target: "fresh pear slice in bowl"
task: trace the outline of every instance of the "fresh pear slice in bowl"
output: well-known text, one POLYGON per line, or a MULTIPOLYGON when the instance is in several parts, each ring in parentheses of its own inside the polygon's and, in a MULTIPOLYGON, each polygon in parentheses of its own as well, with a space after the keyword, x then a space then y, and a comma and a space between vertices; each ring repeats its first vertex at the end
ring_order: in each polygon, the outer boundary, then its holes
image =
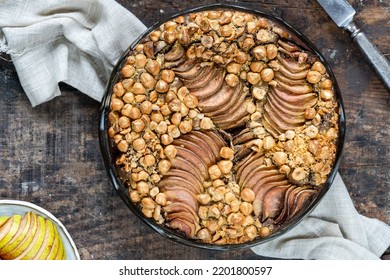
POLYGON ((0 227, 10 218, 8 216, 0 216, 0 227))
MULTIPOLYGON (((19 229, 14 237, 9 241, 7 246, 4 246, 5 254, 0 254, 0 259, 44 259, 42 260, 54 259, 81 260, 75 244, 65 227, 52 213, 41 207, 29 202, 14 200, 0 200, 0 228, 3 228, 12 216, 16 214, 23 216, 30 212, 30 223, 27 222, 24 230, 19 229), (44 223, 45 229, 41 232, 38 228, 38 216, 44 217, 44 223), (14 244, 16 240, 20 240, 19 245, 14 244), (27 223, 29 225, 27 230, 27 223), (27 232, 24 236, 26 230, 27 232)), ((6 236, 0 232, 2 238, 6 236)))
POLYGON ((1 256, 2 259, 9 260, 14 259, 21 255, 30 245, 35 235, 37 230, 37 226, 38 222, 37 221, 37 217, 35 213, 31 212, 30 217, 30 225, 27 233, 24 239, 20 242, 18 246, 11 251, 2 255, 1 256))
POLYGON ((24 215, 20 224, 18 232, 15 235, 12 239, 7 245, 0 249, 0 256, 12 251, 13 249, 17 247, 26 236, 30 227, 31 215, 30 213, 26 213, 28 214, 24 215))
POLYGON ((64 242, 60 242, 60 244, 58 252, 55 258, 55 260, 64 260, 66 256, 65 255, 65 249, 63 243, 64 242))
POLYGON ((16 259, 26 260, 31 259, 37 254, 43 242, 46 232, 46 224, 45 219, 41 216, 37 215, 38 223, 38 225, 37 230, 33 239, 31 243, 22 254, 17 257, 16 259))
POLYGON ((0 235, 3 230, 5 234, 4 235, 2 238, 0 236, 0 249, 7 245, 9 241, 11 241, 13 237, 14 237, 18 230, 21 222, 21 215, 14 215, 12 218, 12 223, 9 228, 6 226, 2 227, 0 230, 0 235))
POLYGON ((61 242, 61 238, 56 229, 55 230, 55 234, 52 248, 48 255, 47 255, 46 259, 49 260, 54 260, 56 257, 60 249, 61 242))
POLYGON ((48 219, 46 219, 46 232, 44 240, 40 249, 36 255, 35 254, 34 260, 45 260, 46 258, 49 254, 54 244, 55 238, 58 234, 55 228, 55 225, 48 219))

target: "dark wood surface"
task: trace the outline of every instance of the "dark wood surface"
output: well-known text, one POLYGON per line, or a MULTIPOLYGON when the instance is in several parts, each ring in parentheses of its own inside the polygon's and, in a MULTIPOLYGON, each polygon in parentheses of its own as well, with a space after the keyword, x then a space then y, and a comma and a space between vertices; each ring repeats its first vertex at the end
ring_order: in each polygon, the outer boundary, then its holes
MULTIPOLYGON (((166 239, 154 232, 129 211, 115 192, 108 178, 99 149, 98 134, 99 103, 68 86, 62 85, 62 95, 33 109, 20 85, 16 72, 8 56, 3 54, 0 64, 0 198, 22 200, 34 203, 50 211, 62 221, 72 236, 79 250, 82 259, 262 259, 249 249, 226 252, 217 252, 187 247, 166 239)), ((347 134, 340 172, 359 213, 390 223, 390 95, 350 39, 347 33, 337 28, 315 0, 310 0, 269 0, 257 1, 234 1, 230 3, 265 11, 283 18, 309 38, 329 61, 336 76, 343 96, 347 122, 347 134)), ((350 2, 357 10, 356 22, 367 35, 389 59, 390 55, 390 0, 355 0, 350 2)), ((226 1, 200 0, 196 1, 162 0, 157 2, 153 0, 127 1, 121 0, 120 3, 130 10, 148 26, 184 9, 206 4, 226 1)))

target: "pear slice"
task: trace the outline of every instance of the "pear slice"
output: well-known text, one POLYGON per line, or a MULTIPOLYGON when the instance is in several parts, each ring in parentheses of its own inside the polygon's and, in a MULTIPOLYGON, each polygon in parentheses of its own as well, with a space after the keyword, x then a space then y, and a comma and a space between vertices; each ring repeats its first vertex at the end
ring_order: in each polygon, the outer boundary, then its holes
POLYGON ((60 235, 58 234, 60 241, 60 246, 57 254, 55 258, 55 260, 64 260, 65 254, 65 248, 60 235))
POLYGON ((5 216, 0 216, 0 228, 6 221, 7 223, 7 220, 11 217, 5 216))
POLYGON ((0 227, 0 240, 2 240, 7 234, 11 228, 11 227, 13 223, 13 219, 15 218, 11 217, 0 227))
POLYGON ((7 245, 13 238, 18 231, 21 221, 22 216, 20 215, 13 215, 12 218, 12 223, 10 227, 8 227, 5 227, 0 230, 5 232, 5 235, 1 238, 0 236, 0 249, 7 245), (7 229, 7 228, 8 228, 8 232, 7 229))
POLYGON ((28 213, 23 216, 18 231, 12 239, 7 245, 0 249, 0 257, 5 254, 12 251, 13 249, 17 247, 27 234, 30 227, 31 217, 30 213, 28 213))
POLYGON ((53 245, 51 249, 51 250, 45 259, 48 260, 54 260, 58 253, 60 248, 60 243, 61 245, 62 241, 60 234, 59 234, 57 229, 55 226, 54 239, 53 245))
POLYGON ((55 229, 55 225, 48 219, 46 219, 46 232, 44 240, 40 249, 36 255, 35 254, 34 260, 44 260, 49 254, 54 244, 56 232, 55 229))
POLYGON ((12 251, 1 256, 2 259, 9 260, 14 259, 23 253, 25 249, 29 246, 32 241, 37 229, 37 217, 35 213, 34 212, 30 212, 31 220, 29 229, 25 237, 16 248, 12 250, 12 251))
POLYGON ((46 233, 46 223, 45 218, 39 215, 37 215, 38 223, 38 227, 33 239, 31 243, 23 253, 15 259, 30 260, 38 253, 38 252, 41 247, 42 244, 46 233))

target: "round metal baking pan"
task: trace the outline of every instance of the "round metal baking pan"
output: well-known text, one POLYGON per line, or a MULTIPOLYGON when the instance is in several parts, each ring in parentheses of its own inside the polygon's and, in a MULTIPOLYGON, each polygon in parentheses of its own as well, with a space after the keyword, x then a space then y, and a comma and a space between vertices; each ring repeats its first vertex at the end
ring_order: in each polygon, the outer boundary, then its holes
POLYGON ((194 9, 186 10, 163 20, 157 23, 145 31, 128 49, 119 60, 114 68, 103 99, 101 105, 99 128, 99 137, 101 150, 104 161, 110 180, 121 198, 131 211, 149 226, 160 234, 170 239, 183 244, 200 248, 216 250, 227 250, 245 248, 251 247, 271 240, 283 234, 294 227, 316 207, 331 186, 336 175, 340 162, 344 141, 346 127, 344 109, 341 94, 335 77, 329 65, 326 61, 324 57, 314 45, 302 34, 282 19, 258 10, 249 9, 233 5, 217 4, 204 6, 194 9), (336 158, 332 169, 327 181, 316 198, 310 204, 307 208, 294 218, 287 223, 283 224, 277 231, 266 238, 257 238, 247 243, 219 245, 205 243, 185 237, 176 231, 158 224, 152 219, 147 219, 130 199, 128 190, 123 184, 119 178, 117 169, 116 169, 110 143, 107 132, 109 127, 107 118, 110 111, 110 98, 113 87, 120 77, 120 69, 124 64, 126 58, 133 49, 143 38, 162 24, 167 21, 181 15, 208 10, 215 10, 217 9, 227 9, 236 10, 252 14, 266 18, 272 21, 288 31, 291 35, 294 42, 304 49, 307 49, 316 54, 325 67, 332 81, 339 108, 339 133, 336 158))

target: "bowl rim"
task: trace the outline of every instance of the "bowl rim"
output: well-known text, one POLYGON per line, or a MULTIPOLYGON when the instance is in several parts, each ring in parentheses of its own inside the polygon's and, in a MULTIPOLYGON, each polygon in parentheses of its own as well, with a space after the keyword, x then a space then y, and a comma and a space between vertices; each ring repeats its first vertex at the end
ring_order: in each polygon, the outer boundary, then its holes
POLYGON ((340 90, 335 76, 329 64, 317 47, 300 32, 283 19, 273 14, 267 13, 260 9, 252 9, 238 5, 217 3, 217 4, 203 5, 195 8, 185 9, 161 20, 155 23, 139 36, 128 48, 120 58, 113 69, 111 76, 106 86, 105 93, 101 103, 98 133, 101 152, 106 169, 111 182, 122 200, 133 213, 151 228, 161 235, 179 243, 193 247, 221 251, 248 248, 268 242, 282 235, 296 226, 318 205, 331 186, 338 171, 340 163, 345 139, 346 125, 344 106, 340 90), (276 232, 264 239, 258 238, 248 242, 236 244, 227 244, 221 245, 205 243, 192 239, 187 238, 180 234, 176 231, 156 223, 151 219, 145 217, 134 203, 130 199, 127 188, 125 188, 119 178, 110 150, 110 144, 107 132, 108 130, 107 117, 110 110, 109 108, 110 98, 114 84, 119 79, 119 72, 124 63, 127 56, 133 49, 145 36, 165 22, 182 15, 209 10, 215 10, 218 9, 229 9, 243 12, 266 18, 287 30, 301 46, 306 48, 315 53, 318 58, 324 65, 332 81, 338 105, 339 113, 339 121, 338 119, 339 132, 338 139, 336 144, 337 148, 335 160, 331 171, 328 176, 328 179, 315 199, 296 217, 280 227, 276 232))
MULTIPOLYGON (((60 220, 54 216, 51 212, 37 205, 30 202, 18 200, 1 199, 0 202, 0 206, 9 206, 24 207, 30 209, 37 214, 41 215, 46 218, 49 218, 57 227, 62 238, 65 237, 71 248, 71 254, 72 252, 76 260, 80 260, 80 256, 76 246, 72 238, 67 230, 60 220)), ((28 213, 23 210, 15 211, 15 214, 18 214, 19 212, 28 213)), ((68 251, 66 251, 68 257, 68 251)), ((67 241, 62 241, 65 242, 67 241)))

